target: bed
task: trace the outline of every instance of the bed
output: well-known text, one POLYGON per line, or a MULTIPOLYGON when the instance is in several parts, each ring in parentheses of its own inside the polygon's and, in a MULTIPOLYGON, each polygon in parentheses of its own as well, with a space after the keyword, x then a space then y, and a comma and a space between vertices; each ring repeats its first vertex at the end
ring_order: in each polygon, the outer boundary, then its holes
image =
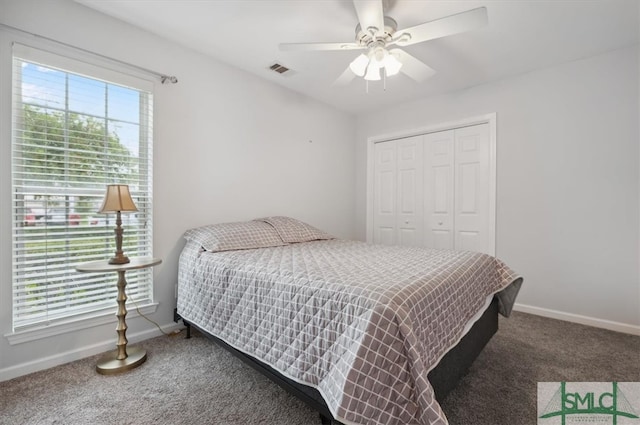
POLYGON ((497 259, 484 254, 369 244, 357 241, 339 240, 305 223, 286 217, 268 217, 247 222, 206 226, 188 231, 179 264, 177 314, 188 324, 196 327, 319 410, 326 420, 347 424, 446 424, 447 420, 435 396, 447 391, 495 331, 497 324, 497 311, 508 317, 523 279, 497 259), (430 380, 438 381, 436 393, 430 380))

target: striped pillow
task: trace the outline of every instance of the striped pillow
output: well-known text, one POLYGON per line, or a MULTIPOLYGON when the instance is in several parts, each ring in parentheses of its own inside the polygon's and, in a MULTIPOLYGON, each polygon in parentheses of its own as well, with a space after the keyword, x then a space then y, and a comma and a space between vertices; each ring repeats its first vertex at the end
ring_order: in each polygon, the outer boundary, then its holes
POLYGON ((198 242, 206 250, 212 252, 260 248, 280 246, 287 245, 272 226, 266 223, 258 221, 241 222, 223 223, 204 226, 188 230, 184 235, 185 239, 198 242))
POLYGON ((273 226, 284 242, 293 243, 303 242, 317 240, 335 239, 335 237, 320 230, 308 224, 290 217, 280 216, 271 216, 273 217, 268 217, 256 219, 255 221, 268 223, 273 226))

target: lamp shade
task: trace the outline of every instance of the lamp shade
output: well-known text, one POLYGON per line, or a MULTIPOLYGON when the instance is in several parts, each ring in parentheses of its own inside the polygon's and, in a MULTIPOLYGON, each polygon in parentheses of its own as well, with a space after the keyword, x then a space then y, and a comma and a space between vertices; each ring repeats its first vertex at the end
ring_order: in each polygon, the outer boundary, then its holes
POLYGON ((387 76, 392 76, 397 74, 402 66, 402 64, 392 53, 388 53, 384 59, 384 63, 385 71, 387 76))
POLYGON ((366 68, 369 63, 369 59, 365 54, 360 54, 357 58, 352 61, 349 66, 352 72, 356 75, 361 77, 365 75, 366 68))
POLYGON ((380 74, 380 68, 378 62, 371 60, 367 69, 364 79, 370 81, 377 81, 381 79, 380 74))
POLYGON ((107 185, 107 191, 101 207, 98 213, 110 213, 126 211, 131 212, 138 211, 138 210, 133 201, 130 194, 128 185, 107 185))

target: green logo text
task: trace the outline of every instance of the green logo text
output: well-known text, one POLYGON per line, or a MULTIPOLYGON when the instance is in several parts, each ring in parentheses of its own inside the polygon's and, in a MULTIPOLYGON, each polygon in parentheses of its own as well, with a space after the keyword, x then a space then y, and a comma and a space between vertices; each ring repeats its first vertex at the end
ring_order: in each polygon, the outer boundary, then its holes
POLYGON ((612 382, 612 390, 603 392, 566 392, 566 382, 561 382, 559 387, 543 411, 539 419, 543 419, 560 416, 562 425, 566 425, 566 417, 572 415, 610 415, 612 420, 613 425, 617 425, 617 417, 639 418, 627 399, 624 394, 620 391, 616 382, 612 382))

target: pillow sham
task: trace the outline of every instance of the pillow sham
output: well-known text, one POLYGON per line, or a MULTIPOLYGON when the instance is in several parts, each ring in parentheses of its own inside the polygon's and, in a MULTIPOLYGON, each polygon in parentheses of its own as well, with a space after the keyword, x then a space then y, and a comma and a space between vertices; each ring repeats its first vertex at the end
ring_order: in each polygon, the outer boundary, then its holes
POLYGON ((264 222, 273 226, 281 238, 284 242, 293 243, 303 242, 317 240, 335 239, 335 237, 320 230, 304 222, 290 217, 282 216, 271 216, 273 217, 268 217, 256 219, 255 221, 264 222))
POLYGON ((248 221, 246 222, 237 222, 223 223, 204 226, 188 230, 184 235, 185 239, 195 241, 201 244, 204 249, 211 252, 260 248, 288 245, 281 238, 274 227, 264 222, 256 221, 248 221))

